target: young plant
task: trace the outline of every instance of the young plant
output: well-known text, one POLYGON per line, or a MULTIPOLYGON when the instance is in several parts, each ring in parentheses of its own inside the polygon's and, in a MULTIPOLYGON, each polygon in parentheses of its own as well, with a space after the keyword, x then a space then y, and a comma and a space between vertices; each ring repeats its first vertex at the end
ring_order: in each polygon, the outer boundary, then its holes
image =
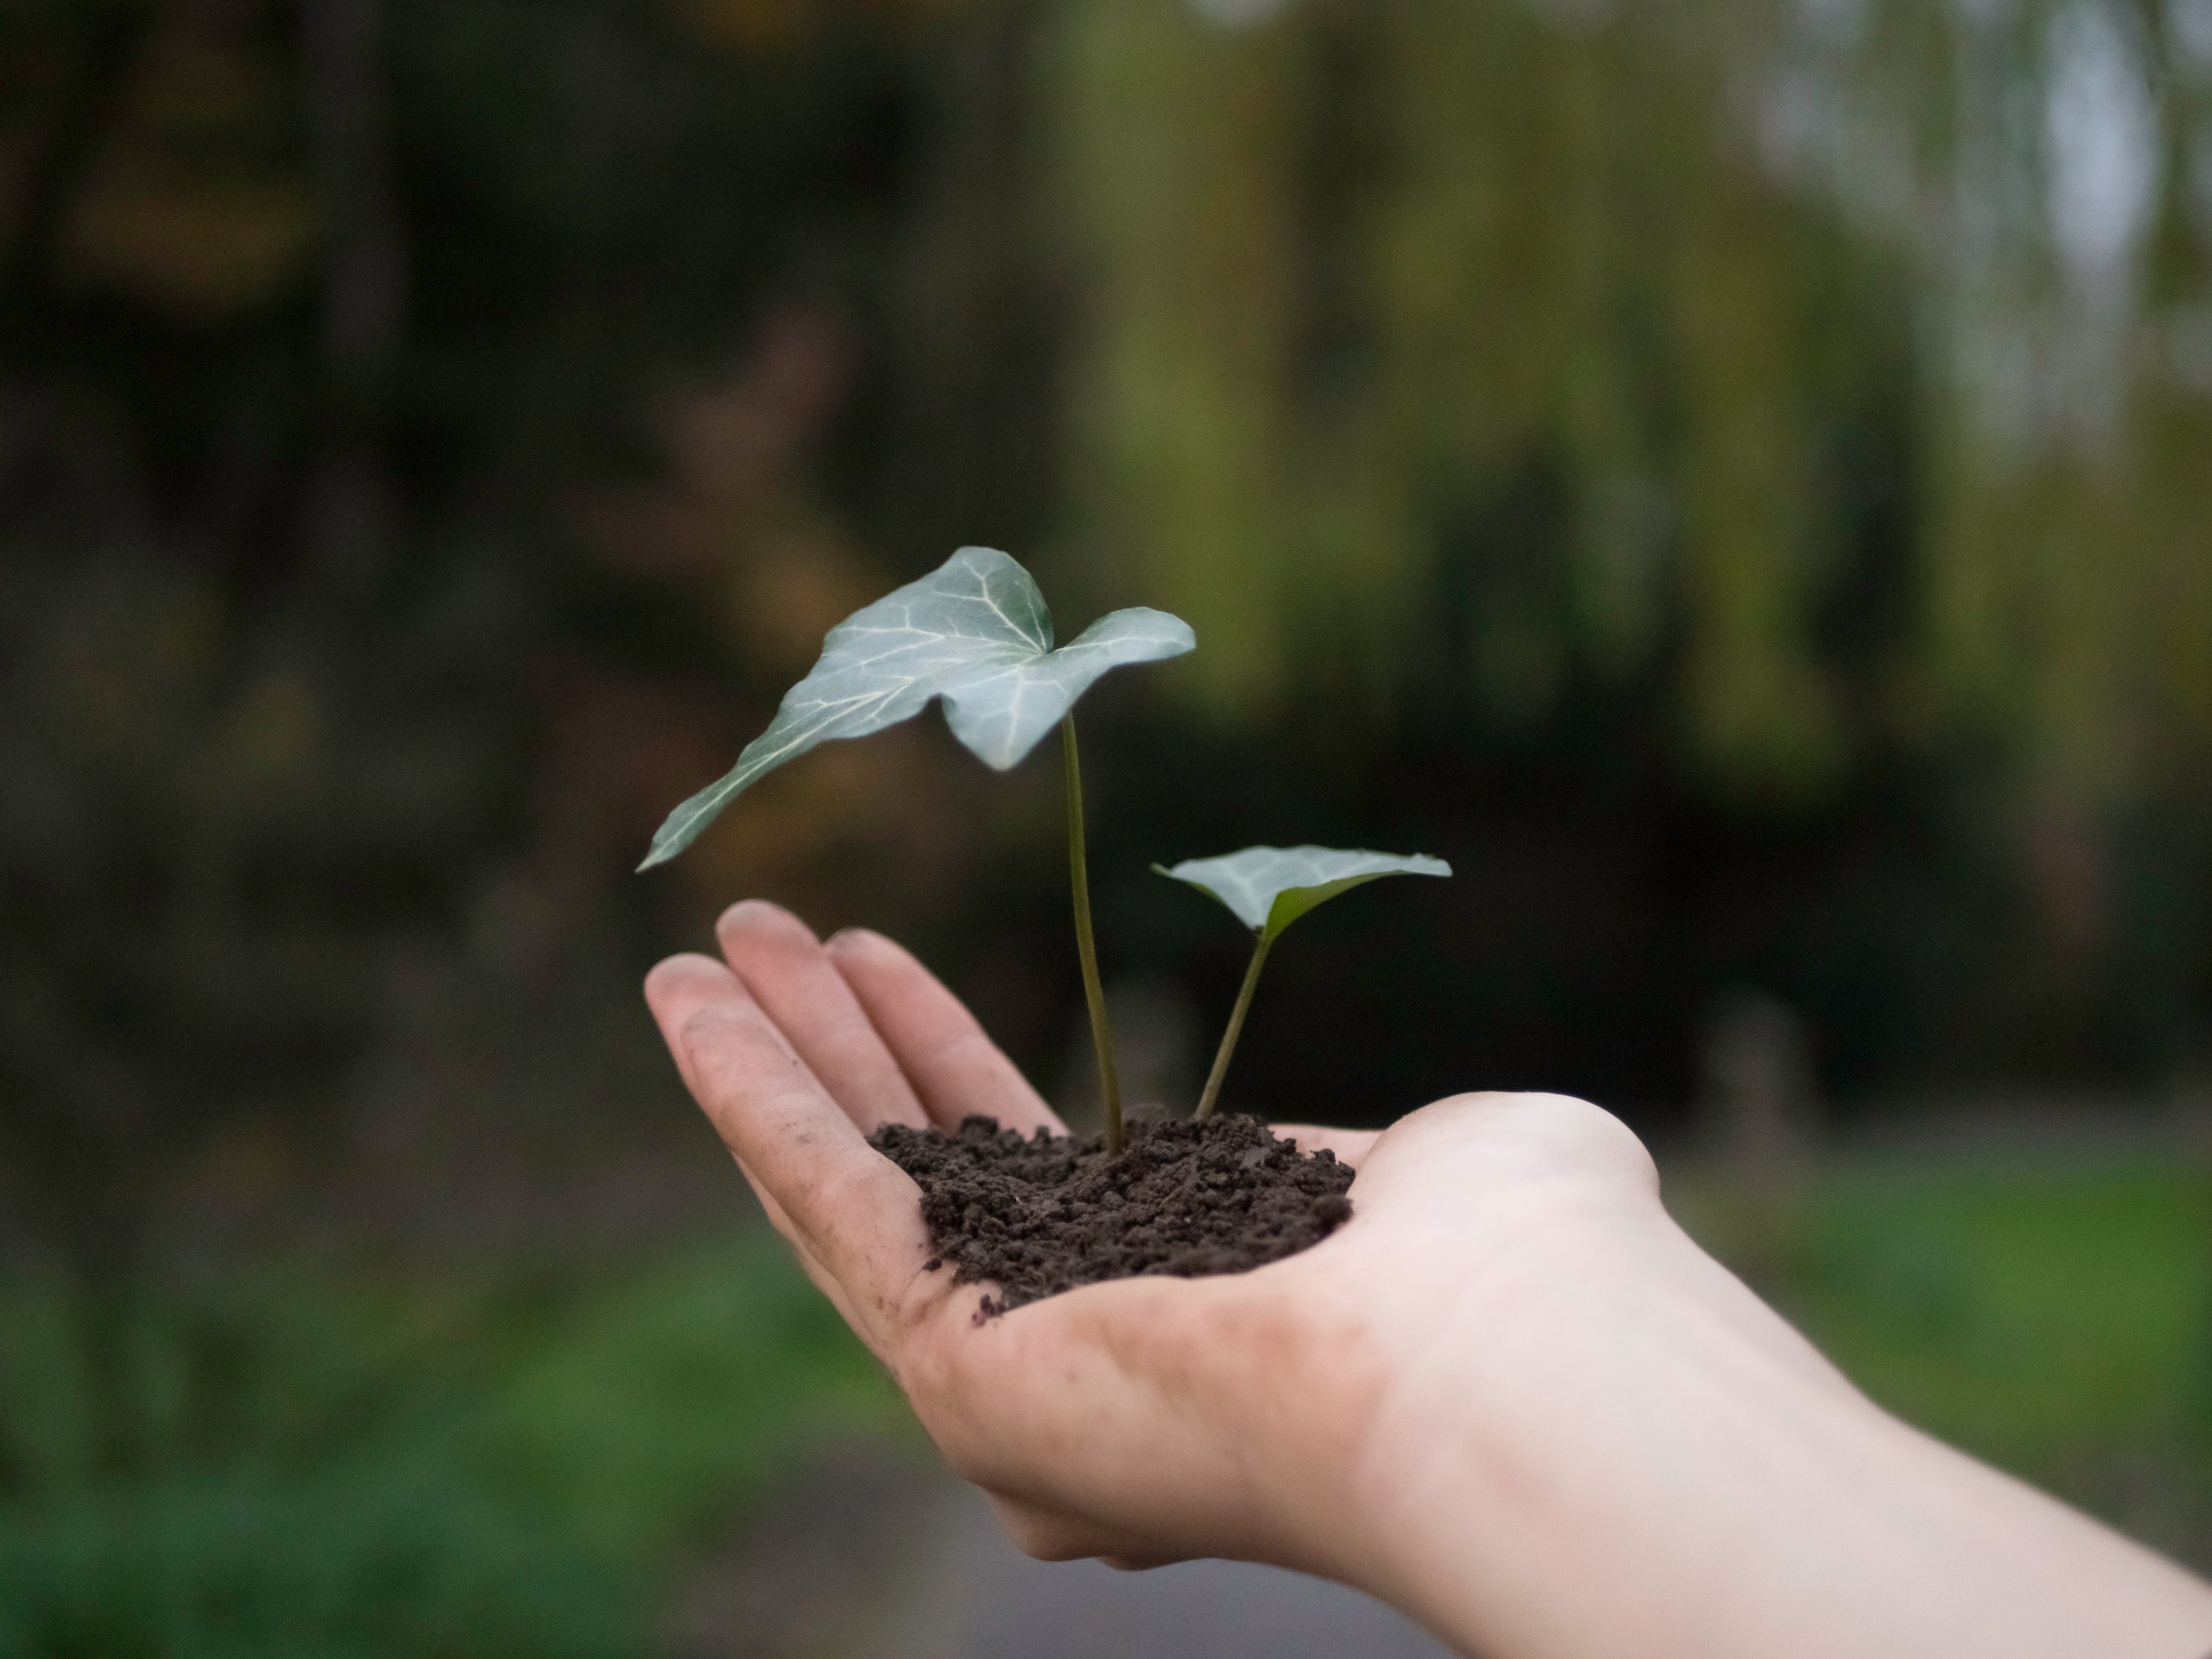
POLYGON ((1286 849, 1260 846, 1216 858, 1186 860, 1171 868, 1153 865, 1155 872, 1200 890, 1218 901, 1255 933, 1255 946, 1194 1115, 1201 1121, 1212 1115, 1268 951, 1276 938, 1295 921, 1333 896, 1383 876, 1405 873, 1448 878, 1452 873, 1447 862, 1424 855, 1398 855, 1307 846, 1286 849))
POLYGON ((641 872, 674 858, 740 793, 770 770, 826 741, 867 735, 910 718, 941 698, 950 729, 963 744, 994 769, 1007 770, 1025 757, 1056 722, 1060 728, 1072 890, 1078 946, 1099 1072, 1109 1149, 1119 1152, 1123 1138, 1119 1083, 1091 923, 1079 764, 1072 707, 1098 678, 1114 667, 1182 655, 1196 643, 1188 623, 1146 607, 1120 610, 1101 618, 1066 647, 1054 649, 1052 620, 1036 583, 1020 564, 1002 551, 969 546, 935 571, 864 608, 830 631, 815 668, 786 694, 770 726, 744 749, 731 772, 678 806, 656 833, 641 872))

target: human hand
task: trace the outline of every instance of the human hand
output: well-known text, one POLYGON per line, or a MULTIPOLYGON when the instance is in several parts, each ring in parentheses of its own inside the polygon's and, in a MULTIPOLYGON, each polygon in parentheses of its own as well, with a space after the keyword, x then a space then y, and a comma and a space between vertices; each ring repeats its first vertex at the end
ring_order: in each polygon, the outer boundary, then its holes
POLYGON ((647 977, 647 997, 685 1079, 812 1278, 894 1375, 950 1465, 986 1490, 1018 1544, 1050 1559, 1096 1554, 1128 1566, 1213 1554, 1276 1563, 1358 1584, 1489 1659, 1957 1659, 1957 1656, 2196 1659, 2212 1632, 2212 1589, 2144 1549, 1886 1416, 1668 1220, 1642 1145, 1601 1109, 1558 1096, 1472 1094, 1425 1107, 1380 1133, 1282 1130, 1355 1165, 1352 1218, 1317 1246, 1252 1272, 1205 1279, 1140 1278, 1089 1285, 977 1322, 979 1290, 932 1272, 915 1184, 864 1139, 880 1122, 951 1127, 973 1111, 1024 1131, 1059 1122, 953 997, 899 946, 852 932, 822 945, 793 916, 756 902, 732 908, 718 929, 727 960, 674 957, 647 977))
POLYGON ((953 1468, 986 1490, 1018 1544, 1048 1559, 1100 1555, 1129 1565, 1210 1554, 1272 1561, 1372 1584, 1382 1576, 1363 1556, 1371 1485, 1432 1451, 1435 1426, 1389 1411, 1444 1331, 1463 1328, 1500 1339, 1551 1282, 1663 1220, 1650 1162, 1628 1130, 1595 1107, 1553 1097, 1464 1097, 1424 1109, 1382 1133, 1286 1128, 1306 1150, 1325 1146, 1357 1169, 1352 1219, 1316 1248, 1250 1273, 1199 1279, 1144 1277, 1085 1287, 976 1323, 980 1289, 931 1272, 915 1185, 864 1139, 884 1121, 951 1127, 973 1112, 1019 1130, 1063 1126, 953 997, 903 950, 877 934, 848 932, 823 945, 787 912, 751 902, 732 908, 718 929, 728 963, 679 956, 654 969, 647 994, 685 1079, 814 1279, 903 1387, 921 1423, 953 1468))

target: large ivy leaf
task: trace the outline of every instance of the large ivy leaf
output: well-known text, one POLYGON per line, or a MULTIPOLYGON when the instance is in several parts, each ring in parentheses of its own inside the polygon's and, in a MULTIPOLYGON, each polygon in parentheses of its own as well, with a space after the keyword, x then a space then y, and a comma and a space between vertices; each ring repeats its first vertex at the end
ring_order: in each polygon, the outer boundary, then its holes
POLYGON ((1033 580, 1017 561, 995 549, 962 548, 939 569, 860 610, 830 631, 817 665, 786 695, 768 730, 746 747, 732 771, 678 806, 657 831, 641 871, 682 852, 733 798, 766 773, 827 740, 864 736, 908 719, 942 697, 950 728, 966 747, 995 769, 1007 769, 1024 757, 1102 674, 1118 666, 1180 655, 1195 645, 1191 628, 1172 615, 1141 607, 1115 611, 1098 620, 1067 647, 1055 650, 1050 615, 1033 580))
POLYGON ((1448 862, 1425 855, 1401 855, 1306 846, 1285 849, 1262 846, 1212 859, 1186 860, 1170 868, 1154 865, 1156 872, 1197 888, 1216 898, 1267 942, 1272 942, 1294 921, 1338 894, 1384 876, 1406 873, 1448 878, 1452 872, 1448 862))

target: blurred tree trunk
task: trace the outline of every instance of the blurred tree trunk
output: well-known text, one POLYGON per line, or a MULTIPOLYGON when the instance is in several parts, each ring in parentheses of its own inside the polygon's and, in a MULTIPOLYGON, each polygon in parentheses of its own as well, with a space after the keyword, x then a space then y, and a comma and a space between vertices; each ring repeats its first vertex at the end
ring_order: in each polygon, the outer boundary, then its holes
POLYGON ((41 314, 50 296, 56 257, 82 175, 109 135, 122 96, 155 15, 152 7, 130 0, 109 0, 108 3, 86 8, 51 111, 25 140, 0 225, 0 349, 14 360, 40 343, 41 314))
MULTIPOLYGON (((149 1127, 134 1088, 112 1067, 53 1071, 33 1097, 9 1103, 9 1139, 24 1164, 55 1178, 27 1184, 26 1194, 76 1288, 71 1308, 88 1407, 90 1462, 98 1473, 125 1474, 142 1462, 147 1438, 128 1341, 132 1279, 143 1253, 142 1190, 109 1180, 119 1144, 139 1139, 149 1127)), ((85 9, 49 107, 26 137, 4 217, 8 240, 0 248, 0 391, 5 404, 34 412, 40 404, 31 366, 43 353, 59 253, 81 180, 108 138, 154 15, 150 7, 119 1, 85 9)), ((52 1042, 56 1036, 50 1025, 37 1034, 52 1042)))
POLYGON ((305 526, 309 585, 327 602, 351 609, 372 599, 391 555, 396 504, 382 454, 393 368, 404 334, 408 259, 395 196, 384 46, 384 9, 379 0, 309 0, 304 9, 305 77, 323 247, 323 280, 319 342, 324 428, 308 489, 305 526))

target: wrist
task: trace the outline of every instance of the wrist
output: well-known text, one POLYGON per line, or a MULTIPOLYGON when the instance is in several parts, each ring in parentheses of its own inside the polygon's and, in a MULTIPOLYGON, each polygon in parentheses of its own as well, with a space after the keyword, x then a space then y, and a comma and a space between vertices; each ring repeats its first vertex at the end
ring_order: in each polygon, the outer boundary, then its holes
MULTIPOLYGON (((1728 1468, 1712 1449, 1766 1417, 1820 1441, 1888 1422, 1806 1342, 1683 1234, 1653 1197, 1647 1205, 1613 1205, 1592 1214, 1556 1213, 1499 1240, 1492 1267, 1448 1300, 1431 1288, 1419 1343, 1396 1357, 1361 1457, 1352 1507, 1361 1521, 1360 1581, 1458 1642, 1502 1655, 1553 1650, 1535 1632, 1581 1607, 1613 1620, 1644 1599, 1675 1600, 1711 1562, 1711 1540, 1676 1552, 1692 1528, 1765 1525, 1768 1493, 1755 1475, 1743 1485, 1739 1510, 1711 1502, 1728 1468)), ((1628 1618, 1629 1652, 1656 1653, 1656 1608, 1628 1618)), ((1616 1650, 1595 1621, 1559 1650, 1594 1656, 1616 1650)))
POLYGON ((1654 1203, 1651 1215, 1624 1214, 1544 1251, 1453 1309, 1378 1411, 1358 1486, 1364 1540, 1357 1580, 1465 1648, 1490 1656, 1724 1659, 1786 1651, 1813 1657, 2194 1653, 2212 1633, 2212 1598, 2188 1576, 2103 1527, 1912 1431, 1868 1401, 1788 1325, 1684 1236, 1654 1203))

